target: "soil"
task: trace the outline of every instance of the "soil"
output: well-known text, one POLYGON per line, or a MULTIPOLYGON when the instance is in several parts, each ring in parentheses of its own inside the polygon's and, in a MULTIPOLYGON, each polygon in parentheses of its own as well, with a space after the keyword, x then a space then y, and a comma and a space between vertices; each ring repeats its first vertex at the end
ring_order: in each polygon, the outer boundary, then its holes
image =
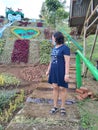
MULTIPOLYGON (((21 82, 21 83, 18 87, 17 85, 16 88, 19 89, 24 89, 25 93, 27 94, 31 93, 34 88, 36 88, 37 84, 42 80, 45 74, 46 70, 48 66, 49 65, 45 64, 40 65, 42 64, 38 65, 40 64, 35 65, 31 64, 26 64, 20 63, 22 64, 15 64, 3 65, 5 64, 1 65, 0 66, 0 73, 7 73, 12 75, 18 78, 21 82), (29 85, 29 89, 28 87, 29 85)), ((15 89, 15 87, 15 86, 10 86, 6 87, 6 89, 15 89)))

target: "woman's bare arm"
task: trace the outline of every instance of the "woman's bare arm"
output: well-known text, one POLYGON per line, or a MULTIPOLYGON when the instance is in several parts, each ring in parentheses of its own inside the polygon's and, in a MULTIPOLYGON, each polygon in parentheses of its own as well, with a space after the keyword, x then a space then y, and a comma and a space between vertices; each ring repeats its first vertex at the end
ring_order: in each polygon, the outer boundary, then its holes
POLYGON ((66 63, 65 72, 65 78, 64 76, 65 81, 69 81, 69 70, 70 60, 70 56, 65 55, 64 58, 66 63))
POLYGON ((46 72, 46 75, 48 75, 50 70, 51 64, 51 63, 50 61, 48 68, 46 72))

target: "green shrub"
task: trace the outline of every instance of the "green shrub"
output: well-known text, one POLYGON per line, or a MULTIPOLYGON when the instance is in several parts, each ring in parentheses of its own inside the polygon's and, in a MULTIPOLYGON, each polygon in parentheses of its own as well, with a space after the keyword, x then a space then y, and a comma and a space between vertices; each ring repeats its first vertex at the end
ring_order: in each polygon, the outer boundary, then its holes
MULTIPOLYGON (((20 93, 13 93, 15 92, 14 90, 12 94, 12 90, 8 93, 9 92, 5 92, 3 100, 1 100, 1 104, 3 104, 2 108, 3 106, 3 108, 1 112, 0 113, 0 122, 3 123, 5 122, 6 123, 12 119, 13 115, 16 110, 21 108, 24 100, 24 90, 21 90, 20 93)), ((2 96, 3 98, 3 95, 2 96)))
POLYGON ((40 45, 40 63, 43 64, 49 63, 50 59, 50 55, 52 47, 52 45, 53 44, 49 43, 49 41, 45 40, 41 42, 40 45))
POLYGON ((20 83, 20 81, 14 76, 10 74, 6 73, 1 73, 0 76, 0 86, 4 86, 15 85, 19 85, 20 83))
POLYGON ((5 41, 5 40, 0 39, 0 53, 1 55, 4 49, 5 41))
POLYGON ((16 92, 17 91, 11 91, 13 90, 9 91, 1 91, 0 94, 0 111, 1 113, 3 109, 4 111, 4 109, 9 103, 11 99, 15 96, 16 92))

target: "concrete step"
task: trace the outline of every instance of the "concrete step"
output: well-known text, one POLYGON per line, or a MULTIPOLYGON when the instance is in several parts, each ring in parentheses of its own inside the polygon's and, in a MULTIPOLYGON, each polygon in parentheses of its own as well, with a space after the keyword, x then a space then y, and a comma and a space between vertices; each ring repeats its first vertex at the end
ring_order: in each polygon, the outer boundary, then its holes
POLYGON ((71 70, 75 70, 76 72, 76 68, 75 67, 71 67, 71 65, 69 69, 71 70))
POLYGON ((75 82, 73 83, 69 83, 69 87, 67 88, 74 89, 76 88, 76 83, 75 82))
POLYGON ((72 79, 76 79, 76 75, 74 73, 70 73, 70 77, 68 78, 72 79))
POLYGON ((75 62, 71 61, 70 62, 70 67, 72 67, 76 68, 76 66, 75 62))
POLYGON ((70 55, 70 59, 75 61, 76 57, 72 55, 71 57, 70 55))
POLYGON ((53 106, 49 104, 42 103, 38 104, 34 103, 26 103, 23 109, 19 111, 10 123, 6 129, 7 130, 78 130, 79 128, 79 115, 76 110, 77 110, 77 106, 76 105, 72 105, 70 108, 70 105, 66 105, 66 107, 67 115, 63 117, 61 115, 60 117, 60 112, 58 112, 58 113, 54 115, 50 115, 49 112, 50 110, 53 106))
POLYGON ((75 78, 71 78, 70 80, 69 78, 69 83, 76 83, 76 79, 75 78))
POLYGON ((74 63, 76 59, 74 57, 70 57, 70 61, 74 61, 74 63))
MULTIPOLYGON (((36 89, 31 95, 31 97, 36 98, 40 98, 51 99, 52 98, 52 94, 53 88, 51 84, 45 83, 39 83, 38 87, 36 89)), ((71 89, 75 89, 76 87, 76 83, 74 82, 75 83, 71 82, 69 84, 69 88, 71 89)))
POLYGON ((71 59, 70 62, 70 64, 75 64, 75 60, 71 59))
POLYGON ((73 74, 76 75, 76 69, 70 69, 69 72, 69 74, 73 74))
MULTIPOLYGON (((77 109, 77 104, 73 104, 72 103, 71 108, 69 104, 65 103, 65 107, 66 109, 67 115, 62 117, 59 112, 54 115, 49 114, 50 109, 53 107, 53 102, 45 102, 49 100, 47 99, 52 99, 52 90, 51 85, 50 85, 47 83, 39 83, 37 87, 30 96, 31 97, 28 97, 24 106, 16 115, 9 124, 5 130, 56 130, 79 130, 80 118, 79 113, 77 109), (41 102, 37 102, 38 100, 39 98, 41 102), (37 100, 34 100, 35 99, 37 100)), ((72 100, 74 100, 74 92, 72 91, 68 91, 67 94, 67 99, 72 100)), ((60 109, 61 102, 59 102, 58 106, 60 109)), ((54 100, 50 100, 48 101, 52 101, 54 100)))

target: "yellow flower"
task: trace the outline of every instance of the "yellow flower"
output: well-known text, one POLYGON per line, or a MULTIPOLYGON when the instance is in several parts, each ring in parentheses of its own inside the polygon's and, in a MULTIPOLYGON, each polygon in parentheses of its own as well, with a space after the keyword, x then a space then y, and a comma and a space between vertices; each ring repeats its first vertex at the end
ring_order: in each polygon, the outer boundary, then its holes
POLYGON ((0 85, 4 85, 4 79, 2 75, 0 75, 0 85))

